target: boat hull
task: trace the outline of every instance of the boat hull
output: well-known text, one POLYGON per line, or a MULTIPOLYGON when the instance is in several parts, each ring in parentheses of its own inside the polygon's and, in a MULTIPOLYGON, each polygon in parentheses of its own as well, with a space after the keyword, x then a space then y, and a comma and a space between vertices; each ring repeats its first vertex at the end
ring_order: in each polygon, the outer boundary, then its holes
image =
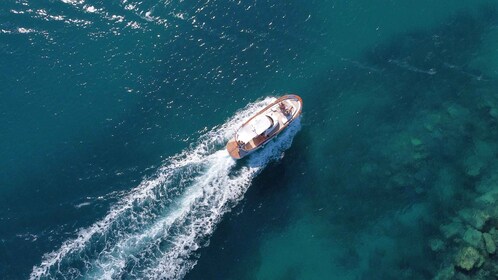
POLYGON ((298 95, 290 94, 281 97, 258 112, 249 119, 240 127, 232 138, 227 143, 226 148, 232 158, 236 159, 240 159, 262 147, 269 141, 275 137, 284 130, 295 120, 301 115, 303 102, 302 99, 298 95), (249 126, 253 125, 259 120, 266 117, 271 120, 271 126, 263 132, 252 135, 248 137, 246 133, 242 133, 247 130, 249 126))

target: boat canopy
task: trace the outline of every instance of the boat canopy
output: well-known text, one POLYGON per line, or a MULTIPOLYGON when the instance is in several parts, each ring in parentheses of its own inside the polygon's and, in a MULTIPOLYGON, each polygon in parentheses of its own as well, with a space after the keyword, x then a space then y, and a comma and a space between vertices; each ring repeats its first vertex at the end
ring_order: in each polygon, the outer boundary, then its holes
POLYGON ((237 131, 236 138, 238 141, 242 141, 243 143, 247 143, 270 128, 273 124, 273 120, 269 117, 265 115, 261 115, 250 121, 250 122, 243 126, 237 131))

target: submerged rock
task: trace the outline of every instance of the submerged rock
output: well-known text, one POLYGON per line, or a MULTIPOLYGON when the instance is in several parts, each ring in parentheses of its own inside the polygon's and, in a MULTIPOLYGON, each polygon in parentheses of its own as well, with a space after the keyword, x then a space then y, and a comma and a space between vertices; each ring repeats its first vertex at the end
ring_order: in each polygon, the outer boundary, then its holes
POLYGON ((457 235, 461 235, 464 231, 464 228, 461 222, 457 221, 452 221, 454 222, 444 225, 440 226, 440 228, 441 232, 446 239, 452 238, 453 237, 457 235))
POLYGON ((494 167, 493 170, 484 176, 483 177, 481 181, 477 184, 476 189, 479 193, 483 194, 496 191, 498 186, 498 167, 494 167))
POLYGON ((498 119, 498 110, 497 108, 493 108, 491 109, 490 109, 489 113, 493 118, 498 119))
POLYGON ((494 191, 487 192, 476 198, 475 201, 477 204, 483 207, 486 207, 495 204, 498 199, 498 190, 494 191))
POLYGON ((430 155, 427 152, 423 151, 418 151, 414 153, 413 158, 413 159, 419 161, 417 160, 422 160, 427 158, 430 155))
POLYGON ((448 104, 446 110, 450 117, 454 118, 458 118, 467 119, 470 114, 469 110, 460 105, 455 103, 448 104))
POLYGON ((473 269, 473 268, 477 268, 481 266, 483 264, 484 260, 483 258, 475 248, 469 246, 462 249, 460 251, 457 255, 456 260, 456 266, 464 270, 469 271, 473 269))
POLYGON ((420 139, 416 138, 411 138, 411 144, 416 147, 420 147, 418 146, 422 145, 422 141, 420 139))
POLYGON ((474 141, 474 148, 471 153, 471 154, 466 157, 464 161, 464 165, 468 176, 475 177, 482 174, 485 169, 489 168, 490 164, 494 162, 494 159, 497 152, 496 145, 492 142, 476 139, 474 141))
POLYGON ((405 173, 400 172, 391 177, 391 181, 392 185, 396 187, 405 187, 414 185, 413 178, 412 178, 408 175, 405 173))
POLYGON ((469 157, 465 158, 464 163, 465 168, 467 175, 472 176, 470 177, 475 177, 479 175, 484 166, 484 164, 480 158, 476 155, 470 155, 469 157))
POLYGON ((498 230, 497 232, 496 227, 495 229, 494 227, 490 229, 489 233, 495 243, 498 242, 498 230))
POLYGON ((442 250, 443 248, 444 250, 445 245, 443 241, 439 239, 435 238, 436 239, 432 239, 429 241, 429 245, 432 251, 437 252, 442 250))
POLYGON ((483 233, 483 238, 485 245, 486 251, 490 254, 494 254, 496 251, 496 246, 491 235, 488 233, 483 233))
POLYGON ((471 228, 469 227, 465 232, 463 238, 464 241, 470 245, 474 247, 480 248, 484 247, 482 245, 483 240, 482 233, 479 231, 473 228, 471 228))
POLYGON ((439 128, 441 121, 441 115, 438 113, 440 112, 430 112, 432 113, 428 113, 425 117, 424 126, 429 132, 433 132, 438 128, 439 128))
POLYGON ((435 184, 431 191, 432 192, 431 197, 435 197, 442 207, 451 207, 454 203, 454 198, 456 190, 460 188, 461 184, 456 177, 454 171, 449 168, 444 168, 439 170, 435 184))
POLYGON ((433 279, 434 280, 448 280, 453 279, 453 278, 455 274, 455 270, 453 266, 448 266, 448 267, 441 269, 433 279))
POLYGON ((459 215, 461 219, 465 222, 469 224, 473 227, 479 230, 481 230, 484 225, 490 217, 487 213, 484 213, 483 211, 475 209, 466 208, 458 212, 459 215))

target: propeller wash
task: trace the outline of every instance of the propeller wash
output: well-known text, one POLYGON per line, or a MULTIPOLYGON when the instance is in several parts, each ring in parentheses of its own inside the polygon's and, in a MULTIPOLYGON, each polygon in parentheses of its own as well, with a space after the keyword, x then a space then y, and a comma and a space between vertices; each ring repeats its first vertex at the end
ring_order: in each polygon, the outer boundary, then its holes
POLYGON ((222 125, 216 127, 202 135, 192 147, 166 160, 153 177, 143 181, 115 204, 103 218, 87 228, 79 230, 75 238, 66 240, 58 250, 45 254, 39 266, 34 266, 29 279, 59 278, 70 279, 80 278, 101 279, 136 278, 143 279, 181 279, 197 262, 196 250, 206 245, 208 239, 225 213, 231 210, 242 198, 255 176, 265 168, 270 161, 279 159, 282 155, 283 151, 290 147, 293 138, 300 128, 300 120, 295 121, 277 138, 267 144, 265 148, 251 155, 246 162, 237 165, 235 160, 230 157, 224 146, 239 126, 255 112, 274 102, 276 98, 267 98, 261 101, 250 104, 222 125))

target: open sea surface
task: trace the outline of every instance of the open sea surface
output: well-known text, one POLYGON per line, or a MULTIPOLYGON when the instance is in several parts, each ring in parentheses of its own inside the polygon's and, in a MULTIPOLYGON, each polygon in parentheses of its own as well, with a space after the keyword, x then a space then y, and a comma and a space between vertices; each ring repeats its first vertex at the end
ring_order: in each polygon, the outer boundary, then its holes
POLYGON ((345 0, 341 1, 307 0, 190 1, 160 0, 3 0, 0 4, 0 279, 433 279, 487 279, 498 274, 498 258, 491 250, 491 242, 498 242, 498 9, 498 1, 482 0, 345 0), (294 92, 304 99, 303 115, 279 137, 247 159, 233 161, 223 147, 243 121, 281 95, 294 92), (463 249, 477 256, 470 269, 464 268, 463 249))

